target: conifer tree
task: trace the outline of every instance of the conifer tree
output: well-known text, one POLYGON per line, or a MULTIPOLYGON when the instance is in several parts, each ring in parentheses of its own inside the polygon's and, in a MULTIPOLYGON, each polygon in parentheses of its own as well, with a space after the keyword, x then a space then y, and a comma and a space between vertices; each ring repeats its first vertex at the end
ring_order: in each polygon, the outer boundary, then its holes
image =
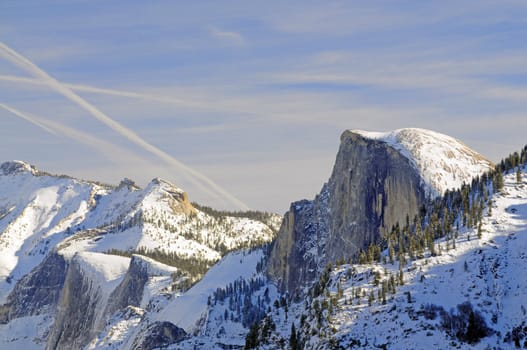
POLYGON ((493 180, 494 190, 496 192, 501 192, 501 189, 502 191, 504 185, 503 181, 503 177, 501 171, 497 171, 495 174, 494 181, 493 180))
POLYGON ((392 244, 390 242, 389 249, 389 258, 390 264, 394 265, 393 264, 394 262, 394 258, 395 252, 392 244))
POLYGON ((256 348, 259 344, 258 343, 258 324, 254 323, 250 328, 249 332, 246 337, 245 341, 245 349, 252 349, 256 348))
POLYGON ((299 345, 297 337, 297 334, 294 323, 293 321, 291 328, 291 334, 289 340, 290 349, 292 350, 296 350, 299 349, 299 345))
POLYGON ((387 285, 386 281, 383 281, 382 286, 382 290, 381 288, 382 294, 381 293, 382 298, 382 304, 385 305, 386 303, 386 297, 387 285))

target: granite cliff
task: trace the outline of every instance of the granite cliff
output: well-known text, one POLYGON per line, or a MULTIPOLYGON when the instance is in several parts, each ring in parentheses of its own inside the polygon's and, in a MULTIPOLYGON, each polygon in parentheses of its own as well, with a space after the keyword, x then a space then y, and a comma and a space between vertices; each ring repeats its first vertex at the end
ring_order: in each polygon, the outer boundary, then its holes
POLYGON ((281 290, 291 292, 312 282, 326 265, 339 259, 352 257, 371 243, 378 241, 398 223, 404 223, 407 217, 412 218, 428 199, 452 187, 458 187, 492 167, 492 163, 457 140, 431 131, 419 129, 403 129, 388 133, 372 133, 348 130, 342 134, 340 147, 330 179, 313 201, 305 200, 292 203, 290 210, 286 213, 269 258, 268 274, 278 285, 281 290), (459 167, 456 162, 464 162, 459 167))

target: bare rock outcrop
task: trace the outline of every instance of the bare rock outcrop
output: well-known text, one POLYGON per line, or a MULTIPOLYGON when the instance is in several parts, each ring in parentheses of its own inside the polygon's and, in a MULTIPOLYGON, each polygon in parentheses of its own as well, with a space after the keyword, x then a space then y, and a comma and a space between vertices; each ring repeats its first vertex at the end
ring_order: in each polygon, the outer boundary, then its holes
POLYGON ((388 232, 398 222, 403 224, 408 214, 412 218, 426 201, 426 192, 421 180, 420 174, 410 160, 389 144, 380 140, 368 138, 351 131, 345 131, 341 137, 341 142, 331 177, 318 196, 312 201, 301 201, 293 203, 285 216, 269 259, 268 273, 271 278, 276 281, 282 291, 293 291, 312 282, 327 263, 353 256, 388 232))

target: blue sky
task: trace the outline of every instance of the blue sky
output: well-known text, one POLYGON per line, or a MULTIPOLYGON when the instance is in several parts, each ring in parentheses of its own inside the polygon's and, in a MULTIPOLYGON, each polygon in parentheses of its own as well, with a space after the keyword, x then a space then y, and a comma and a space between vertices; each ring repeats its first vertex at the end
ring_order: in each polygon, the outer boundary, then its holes
POLYGON ((54 133, 0 108, 0 160, 23 159, 42 169, 117 184, 122 177, 131 177, 144 186, 152 177, 164 177, 185 189, 192 199, 212 206, 235 208, 234 202, 203 190, 185 169, 161 158, 125 135, 128 130, 150 145, 201 174, 252 208, 283 212, 293 200, 312 198, 329 176, 343 129, 390 130, 405 127, 424 127, 457 137, 494 161, 527 144, 527 2, 511 0, 493 1, 264 1, 16 1, 0 1, 0 41, 24 57, 127 130, 116 131, 22 67, 0 55, 0 102, 45 123, 54 133))

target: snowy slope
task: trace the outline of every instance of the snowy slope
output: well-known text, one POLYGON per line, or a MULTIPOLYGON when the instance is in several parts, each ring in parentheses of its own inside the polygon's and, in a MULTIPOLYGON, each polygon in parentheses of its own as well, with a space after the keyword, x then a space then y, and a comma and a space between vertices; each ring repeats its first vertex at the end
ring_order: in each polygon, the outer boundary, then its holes
POLYGON ((158 250, 168 253, 175 253, 180 257, 186 258, 190 257, 212 262, 218 261, 226 251, 270 242, 274 236, 274 229, 259 221, 236 217, 213 217, 194 208, 189 202, 184 192, 169 182, 159 179, 153 179, 144 190, 120 188, 99 199, 99 204, 87 216, 86 227, 107 227, 109 234, 97 237, 96 243, 92 238, 89 249, 93 251, 106 252, 112 249, 123 250, 135 250, 139 249, 158 250))
POLYGON ((93 204, 93 198, 95 194, 103 189, 96 184, 84 182, 69 178, 52 176, 40 172, 23 162, 15 161, 2 164, 0 175, 0 302, 4 301, 16 281, 40 263, 56 244, 67 236, 67 229, 80 223, 93 204))
POLYGON ((71 257, 78 251, 107 252, 112 249, 120 251, 135 251, 139 249, 158 250, 168 253, 175 253, 180 257, 198 259, 212 263, 219 260, 227 251, 271 242, 277 228, 249 218, 224 216, 214 217, 193 208, 183 190, 161 179, 153 179, 145 189, 140 189, 129 180, 123 181, 120 186, 114 188, 62 176, 55 176, 39 171, 27 163, 13 160, 2 164, 0 170, 0 302, 4 300, 16 281, 40 263, 48 253, 58 246, 67 257, 71 257))
POLYGON ((209 270, 202 280, 185 293, 166 306, 163 311, 157 316, 157 320, 164 320, 169 321, 189 332, 193 331, 200 319, 206 315, 208 298, 219 287, 225 287, 228 283, 233 282, 239 278, 248 279, 256 274, 256 265, 261 259, 263 255, 262 250, 257 250, 251 253, 241 252, 232 253, 227 256, 209 270))
POLYGON ((421 175, 423 182, 427 187, 430 195, 435 197, 442 194, 447 190, 460 188, 464 182, 469 184, 473 178, 493 168, 493 164, 482 156, 471 149, 460 141, 449 136, 425 129, 408 128, 387 132, 372 132, 357 130, 350 131, 366 138, 378 140, 388 144, 410 160, 421 175))
MULTIPOLYGON (((345 348, 358 341, 367 349, 389 343, 393 349, 449 348, 470 348, 464 344, 456 343, 441 329, 439 317, 430 320, 421 315, 421 305, 432 304, 447 311, 469 299, 495 332, 475 347, 483 349, 488 345, 507 348, 504 337, 525 320, 527 282, 518 278, 527 267, 527 186, 516 184, 512 175, 507 177, 503 194, 495 195, 492 216, 484 217, 482 238, 477 240, 475 231, 461 231, 455 248, 435 257, 428 255, 403 267, 405 283, 383 305, 377 300, 368 306, 368 292, 377 288, 373 284, 374 271, 379 271, 384 278, 399 272, 398 266, 389 264, 343 265, 331 270, 328 299, 341 293, 332 312, 324 311, 325 320, 319 327, 313 318, 311 300, 296 300, 278 294, 277 290, 256 267, 265 259, 262 249, 236 251, 271 242, 277 230, 272 224, 236 215, 228 215, 192 206, 183 190, 166 181, 155 178, 142 190, 128 180, 115 187, 45 174, 22 162, 8 162, 0 166, 0 295, 5 298, 16 282, 54 250, 79 267, 83 277, 98 296, 95 324, 98 334, 86 344, 89 349, 130 349, 148 335, 149 326, 162 322, 168 322, 187 331, 188 338, 170 347, 176 349, 219 349, 243 347, 249 326, 263 313, 275 326, 265 348, 272 349, 287 346, 292 324, 309 336, 307 348, 324 349, 337 340, 345 348), (136 253, 140 250, 170 255, 211 266, 218 261, 201 279, 201 273, 191 276, 189 271, 162 264, 147 257, 133 256, 139 267, 131 277, 131 258, 117 255, 136 253), (133 305, 105 314, 111 294, 127 279, 144 290, 133 305), (189 280, 197 283, 187 290, 179 287, 189 280), (358 289, 367 294, 355 298, 358 289), (299 325, 303 314, 306 319, 304 326, 299 325), (348 271, 353 269, 353 278, 348 278, 348 271)), ((456 140, 440 134, 420 129, 403 129, 388 133, 353 132, 388 143, 409 159, 419 171, 432 196, 462 184, 491 167, 490 163, 456 140)), ((16 347, 42 349, 55 317, 52 313, 10 320, 8 324, 0 325, 0 348, 16 347)), ((271 217, 270 222, 279 222, 278 217, 271 217)))
MULTIPOLYGON (((103 331, 90 341, 89 348, 130 348, 138 334, 145 331, 151 320, 171 320, 190 329, 206 311, 208 297, 216 287, 224 287, 226 282, 254 273, 256 262, 262 257, 261 249, 251 253, 234 253, 226 257, 207 278, 205 282, 192 288, 188 295, 181 292, 202 277, 202 269, 212 265, 233 250, 255 247, 270 242, 275 236, 281 218, 274 214, 264 215, 264 222, 235 213, 230 216, 222 212, 197 210, 189 201, 185 192, 174 185, 161 179, 154 179, 143 190, 127 179, 116 187, 45 173, 24 162, 13 161, 0 164, 0 319, 7 316, 10 304, 2 305, 19 280, 44 261, 50 253, 56 252, 66 260, 66 265, 77 266, 89 290, 85 291, 97 302, 93 327, 98 330, 103 326, 103 331), (136 256, 135 282, 145 279, 138 302, 111 315, 106 314, 112 293, 118 289, 130 269, 130 255, 138 251, 162 258, 165 263, 173 263, 177 267, 165 265, 145 256, 136 256), (162 317, 157 314, 167 306, 187 311, 166 313, 162 317), (201 270, 193 270, 192 265, 201 265, 201 270), (243 267, 238 274, 239 265, 243 267)), ((42 315, 10 319, 8 324, 0 325, 0 348, 20 347, 43 349, 57 315, 49 312, 54 308, 45 308, 42 315)), ((27 290, 27 298, 39 297, 42 301, 43 295, 34 296, 36 286, 30 284, 19 290, 27 290)), ((52 275, 58 282, 61 276, 52 275)))
MULTIPOLYGON (((256 273, 256 266, 261 260, 264 254, 260 248, 252 251, 241 251, 230 253, 208 271, 206 275, 195 285, 185 293, 164 294, 160 291, 146 293, 141 308, 135 307, 129 307, 117 313, 107 322, 107 326, 90 344, 89 349, 129 349, 149 324, 167 321, 183 329, 193 336, 182 342, 174 345, 173 349, 192 349, 196 348, 219 349, 217 343, 220 342, 237 345, 243 345, 247 329, 238 322, 224 322, 223 317, 227 305, 223 303, 217 307, 211 307, 208 303, 218 288, 224 288, 229 284, 237 281, 246 280, 263 275, 256 273), (220 332, 222 336, 217 336, 218 328, 224 326, 228 329, 224 332, 220 332)), ((150 268, 158 271, 160 279, 166 274, 166 267, 149 260, 150 268)), ((254 295, 255 302, 258 295, 262 295, 263 289, 254 295)), ((276 296, 276 289, 272 287, 271 295, 276 296)), ((156 279, 150 279, 150 283, 155 283, 156 279)))
MULTIPOLYGON (((388 293, 384 306, 378 296, 379 287, 374 284, 375 273, 380 272, 380 283, 391 275, 398 276, 399 268, 398 264, 339 265, 331 270, 329 294, 316 299, 319 304, 334 298, 336 303, 330 318, 327 309, 323 312, 323 323, 319 327, 314 317, 312 301, 309 306, 302 303, 292 304, 289 312, 295 314, 287 320, 283 317, 275 317, 279 337, 285 341, 289 339, 292 321, 299 329, 301 314, 308 316, 303 330, 309 335, 306 346, 311 349, 326 349, 332 344, 338 343, 345 348, 359 348, 374 349, 386 346, 390 349, 461 349, 515 348, 511 334, 523 334, 521 330, 527 326, 527 281, 524 274, 527 269, 527 177, 524 170, 521 184, 517 184, 515 173, 505 177, 505 187, 501 194, 494 194, 492 214, 483 218, 482 237, 478 240, 476 229, 462 230, 456 242, 456 247, 448 250, 444 238, 436 242, 442 246, 442 255, 432 256, 427 253, 424 258, 415 260, 403 266, 404 285, 397 287, 395 294, 388 293), (490 329, 490 335, 475 344, 463 343, 448 334, 441 324, 440 310, 457 313, 457 306, 465 302, 470 302, 476 312, 480 313, 490 329), (430 304, 436 309, 433 317, 425 317, 430 304), (370 306, 368 299, 372 291, 374 298, 370 306)), ((275 348, 276 342, 263 348, 275 348)), ((525 334, 521 344, 527 339, 525 334)))

